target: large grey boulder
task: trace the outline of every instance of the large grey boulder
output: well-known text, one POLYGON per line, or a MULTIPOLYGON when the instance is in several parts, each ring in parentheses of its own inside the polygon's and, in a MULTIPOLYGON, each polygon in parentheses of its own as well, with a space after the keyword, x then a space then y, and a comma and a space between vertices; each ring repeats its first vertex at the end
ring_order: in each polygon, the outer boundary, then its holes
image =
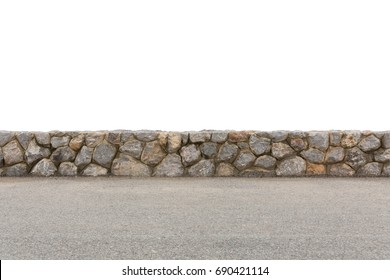
POLYGON ((273 157, 268 155, 264 155, 257 158, 254 164, 254 166, 266 169, 273 169, 276 165, 277 160, 273 157))
POLYGON ((370 135, 370 136, 363 138, 358 145, 358 146, 362 151, 366 152, 370 152, 376 150, 381 147, 381 142, 378 138, 373 135, 370 135))
POLYGON ((190 145, 182 147, 180 151, 180 153, 182 160, 184 166, 189 166, 197 162, 201 159, 201 153, 197 147, 193 144, 190 144, 190 145))
POLYGON ((347 164, 356 170, 361 167, 365 165, 366 163, 370 161, 370 155, 367 154, 362 151, 357 147, 354 147, 346 150, 345 161, 346 165, 347 164))
POLYGON ((195 143, 201 143, 209 141, 211 137, 211 133, 207 132, 190 132, 189 135, 190 142, 195 143))
POLYGON ((288 131, 284 131, 280 130, 281 131, 273 131, 269 132, 269 135, 274 143, 283 141, 287 139, 289 134, 288 131))
POLYGON ((136 139, 134 137, 134 133, 133 131, 125 130, 121 132, 121 136, 120 143, 122 144, 132 139, 136 139))
POLYGON ((123 144, 119 149, 120 152, 123 153, 127 154, 135 158, 139 159, 141 156, 143 149, 143 142, 140 141, 135 139, 131 139, 123 144))
POLYGON ((292 148, 296 151, 299 152, 307 148, 308 144, 306 138, 302 137, 298 137, 298 135, 294 136, 296 137, 289 138, 289 143, 292 148))
POLYGON ((76 152, 69 147, 59 147, 52 153, 50 158, 56 165, 62 162, 73 161, 74 161, 76 156, 76 152))
POLYGON ((97 145, 94 151, 93 156, 93 161, 102 166, 109 169, 115 156, 117 151, 115 146, 107 142, 100 143, 102 144, 97 145))
POLYGON ((272 156, 278 159, 282 159, 295 154, 295 151, 288 145, 287 144, 278 142, 279 143, 273 143, 272 146, 272 156))
POLYGON ((204 157, 207 158, 212 158, 216 156, 218 149, 218 144, 212 142, 208 142, 206 143, 202 143, 200 146, 200 150, 204 157))
POLYGON ((40 146, 37 144, 35 139, 33 139, 29 144, 26 150, 25 155, 26 160, 29 165, 30 165, 41 159, 46 158, 50 156, 50 151, 48 148, 44 148, 40 146))
POLYGON ((249 144, 246 142, 238 142, 237 145, 240 149, 241 150, 249 150, 250 148, 249 144))
POLYGON ((340 162, 344 159, 345 153, 344 149, 341 147, 329 147, 325 157, 325 162, 330 163, 335 163, 340 162))
POLYGON ((121 136, 121 132, 117 131, 110 131, 112 132, 108 132, 106 136, 106 140, 110 143, 114 145, 118 145, 120 144, 121 136))
POLYGON ((218 143, 222 143, 226 141, 228 137, 228 132, 225 132, 219 131, 217 132, 213 132, 211 136, 211 141, 214 142, 218 143))
POLYGON ((249 139, 249 146, 252 152, 257 156, 259 156, 270 151, 271 147, 271 140, 267 138, 263 137, 258 137, 257 135, 253 134, 252 134, 249 139))
POLYGON ((382 163, 374 162, 370 162, 365 165, 358 170, 357 174, 363 176, 380 176, 382 171, 383 164, 382 163))
POLYGON ((141 161, 146 164, 150 166, 154 166, 158 164, 166 155, 166 154, 160 146, 158 141, 153 141, 151 142, 147 142, 145 146, 141 155, 141 161))
POLYGON ((57 169, 56 165, 49 159, 42 159, 32 168, 31 173, 32 175, 41 176, 46 176, 46 177, 54 175, 56 173, 57 169))
POLYGON ((24 131, 25 132, 21 132, 17 133, 16 137, 19 143, 23 148, 23 149, 27 149, 28 146, 30 142, 33 138, 34 137, 33 133, 24 131))
POLYGON ((147 165, 135 159, 130 156, 123 154, 121 154, 118 158, 114 160, 111 169, 111 173, 118 176, 144 177, 149 177, 152 173, 152 168, 147 165))
POLYGON ((307 138, 309 146, 309 147, 318 149, 322 151, 326 151, 329 146, 329 133, 324 131, 318 131, 320 132, 314 131, 310 131, 312 132, 308 132, 307 138))
POLYGON ((330 145, 334 146, 338 146, 340 145, 343 134, 341 131, 332 131, 329 133, 330 141, 330 145))
POLYGON ((386 134, 385 132, 382 138, 382 147, 386 149, 390 148, 390 132, 386 132, 386 134))
POLYGON ((348 165, 344 163, 336 163, 338 164, 334 164, 330 165, 329 170, 329 175, 334 176, 349 177, 354 175, 355 174, 355 170, 351 167, 348 165))
POLYGON ((136 131, 135 130, 134 135, 138 140, 142 141, 147 142, 153 141, 157 139, 159 134, 157 131, 143 130, 141 131, 136 131))
POLYGON ((390 176, 390 162, 386 163, 383 165, 382 175, 386 176, 390 176))
POLYGON ((94 148, 98 145, 103 142, 105 135, 103 132, 90 132, 85 134, 85 145, 88 147, 94 148))
POLYGON ((63 176, 76 176, 77 174, 78 169, 76 165, 72 162, 62 162, 59 167, 58 169, 58 173, 63 176))
POLYGON ((374 152, 374 157, 375 161, 380 162, 389 162, 390 160, 390 149, 380 149, 374 152))
POLYGON ((81 174, 85 176, 94 176, 92 177, 100 176, 104 176, 108 174, 108 170, 105 168, 96 164, 91 163, 83 170, 81 174))
POLYGON ((83 168, 90 163, 91 163, 92 160, 93 148, 87 147, 88 146, 83 146, 77 155, 74 162, 76 166, 77 166, 81 169, 83 168))
POLYGON ((277 176, 301 176, 305 174, 306 170, 306 164, 305 160, 300 157, 296 156, 291 158, 283 160, 276 169, 276 172, 277 176))
POLYGON ((221 146, 217 155, 217 161, 230 162, 230 163, 234 161, 234 160, 237 155, 239 149, 237 145, 233 144, 226 143, 221 146))
POLYGON ((212 160, 202 160, 196 164, 192 166, 188 169, 188 173, 190 176, 197 177, 209 177, 214 175, 215 171, 215 166, 212 160))
POLYGON ((253 165, 253 164, 256 159, 256 157, 249 151, 241 151, 235 160, 233 164, 239 171, 243 170, 253 165))
POLYGON ((14 137, 14 132, 6 131, 0 131, 0 147, 4 146, 6 144, 11 141, 14 137))
POLYGON ((34 132, 35 138, 38 144, 43 146, 46 147, 50 146, 51 138, 50 133, 46 132, 34 132))
POLYGON ((63 146, 67 146, 69 144, 70 140, 70 136, 66 135, 67 136, 56 137, 52 137, 51 140, 51 146, 54 148, 62 147, 63 146))
POLYGON ((175 177, 182 176, 184 173, 184 168, 182 164, 181 158, 179 155, 175 154, 168 154, 161 162, 156 168, 154 174, 152 175, 156 176, 175 177))
POLYGON ((322 151, 315 148, 308 148, 310 149, 301 152, 301 156, 310 162, 315 163, 321 163, 324 161, 325 155, 322 151))
POLYGON ((14 177, 24 176, 28 174, 28 168, 27 164, 23 163, 19 163, 5 168, 5 172, 3 173, 7 176, 14 177))
POLYGON ((6 165, 11 165, 22 162, 23 160, 23 150, 22 148, 17 141, 18 140, 12 140, 12 141, 5 145, 2 150, 3 150, 4 161, 6 165))

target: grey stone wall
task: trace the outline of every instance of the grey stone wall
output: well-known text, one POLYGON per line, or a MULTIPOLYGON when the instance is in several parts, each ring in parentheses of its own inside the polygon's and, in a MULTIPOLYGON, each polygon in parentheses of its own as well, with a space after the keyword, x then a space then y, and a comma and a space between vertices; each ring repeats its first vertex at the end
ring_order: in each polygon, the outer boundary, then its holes
POLYGON ((390 176, 390 132, 350 131, 274 131, 270 132, 254 131, 207 131, 185 132, 145 131, 123 131, 65 132, 58 131, 46 132, 20 132, 0 131, 0 176, 104 176, 108 175, 138 177, 163 176, 173 177, 188 176, 200 177, 207 176, 238 176, 249 177, 284 176, 390 176))

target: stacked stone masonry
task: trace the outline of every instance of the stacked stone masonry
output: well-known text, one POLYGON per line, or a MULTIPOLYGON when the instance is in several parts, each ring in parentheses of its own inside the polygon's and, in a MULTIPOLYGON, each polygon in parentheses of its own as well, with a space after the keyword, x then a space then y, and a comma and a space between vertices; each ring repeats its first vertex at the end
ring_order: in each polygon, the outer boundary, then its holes
POLYGON ((122 131, 66 132, 57 131, 45 132, 22 132, 0 131, 0 176, 105 176, 110 175, 136 177, 180 177, 184 176, 199 177, 239 177, 340 176, 346 177, 357 176, 390 176, 390 132, 352 131, 274 131, 270 132, 254 131, 206 131, 184 132, 146 131, 122 131))

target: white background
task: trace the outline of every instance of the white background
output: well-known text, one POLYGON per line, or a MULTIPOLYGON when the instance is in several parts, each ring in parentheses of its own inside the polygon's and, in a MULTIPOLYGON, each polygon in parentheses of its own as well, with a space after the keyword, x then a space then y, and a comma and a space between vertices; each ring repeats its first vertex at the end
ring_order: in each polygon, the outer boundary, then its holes
POLYGON ((228 1, 203 0, 191 1, 129 1, 71 0, 63 1, 43 0, 27 1, 0 1, 0 104, 1 115, 0 130, 55 130, 140 129, 182 130, 216 129, 295 130, 360 129, 383 130, 390 129, 387 96, 390 92, 390 5, 388 1, 331 0, 325 1, 228 1))

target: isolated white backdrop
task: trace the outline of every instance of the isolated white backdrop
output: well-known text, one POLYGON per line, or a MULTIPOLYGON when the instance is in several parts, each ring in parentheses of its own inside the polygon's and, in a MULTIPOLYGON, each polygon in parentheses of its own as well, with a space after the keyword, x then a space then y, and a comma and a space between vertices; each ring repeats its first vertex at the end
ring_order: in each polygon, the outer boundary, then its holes
POLYGON ((77 0, 57 1, 49 0, 24 1, 0 1, 0 96, 1 114, 0 129, 15 130, 52 130, 139 129, 184 130, 217 129, 254 129, 263 130, 286 129, 366 129, 379 130, 390 129, 387 97, 390 92, 390 3, 386 1, 333 0, 323 1, 237 1, 224 0, 170 1, 125 1, 77 0))

